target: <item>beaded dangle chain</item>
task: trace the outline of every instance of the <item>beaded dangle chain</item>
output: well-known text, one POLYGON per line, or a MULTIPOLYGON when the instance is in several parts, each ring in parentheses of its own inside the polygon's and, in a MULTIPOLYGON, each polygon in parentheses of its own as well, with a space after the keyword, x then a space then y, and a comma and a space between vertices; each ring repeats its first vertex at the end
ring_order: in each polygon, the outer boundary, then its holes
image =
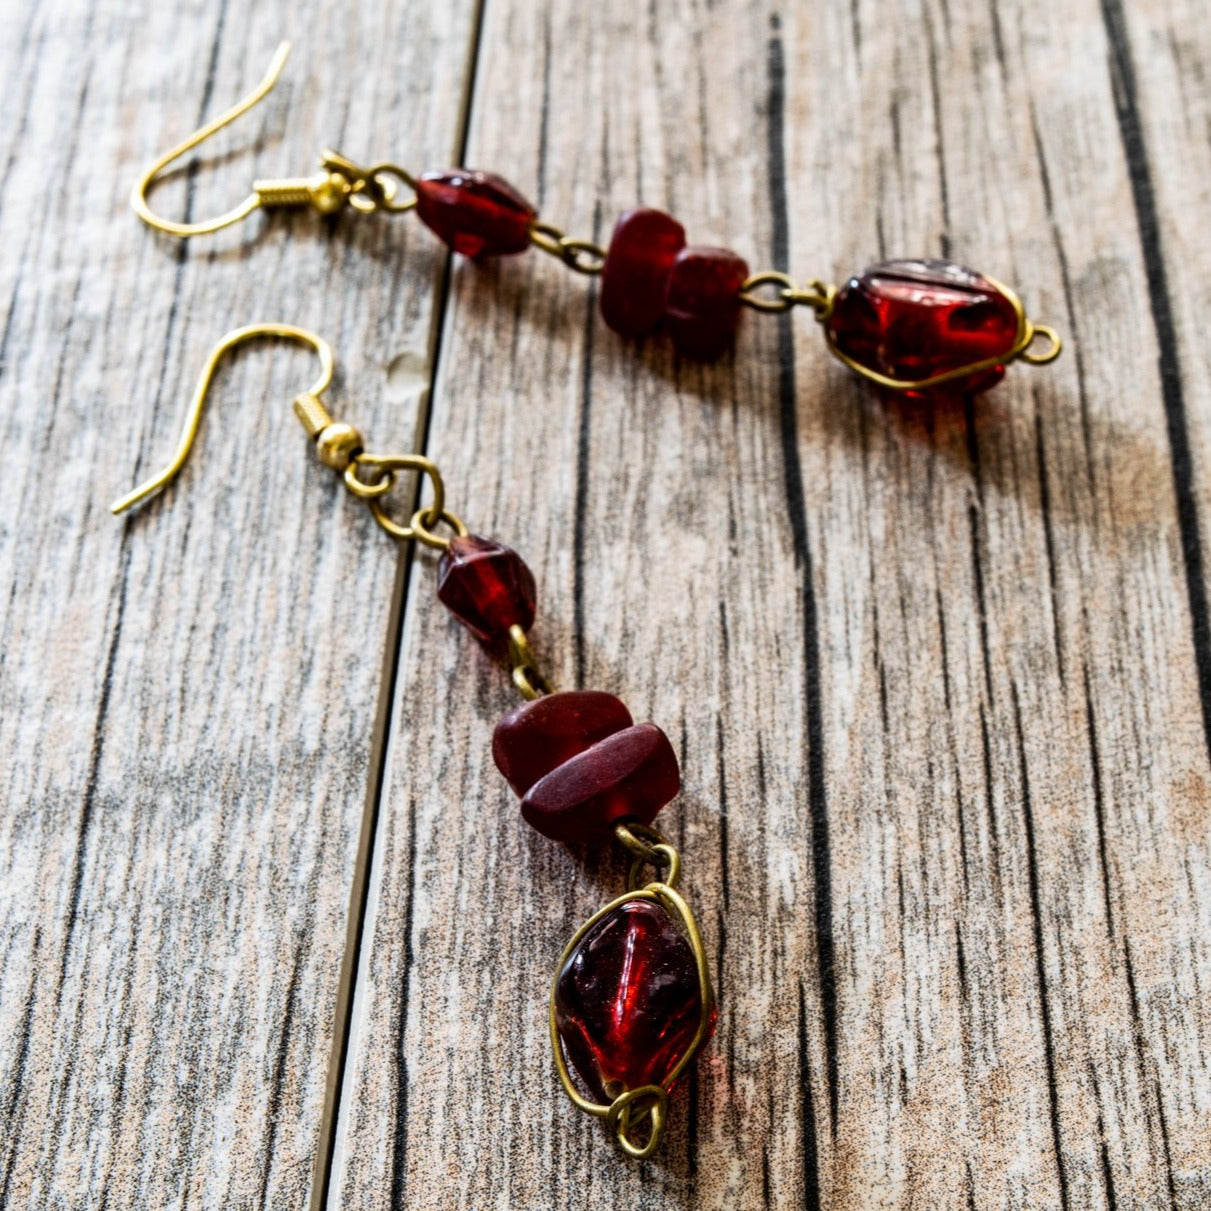
POLYGON ((1053 328, 1031 322, 1016 292, 993 278, 948 261, 923 258, 884 261, 853 275, 839 288, 817 279, 801 285, 780 270, 751 273, 745 259, 728 249, 688 244, 683 226, 669 214, 648 207, 627 211, 618 220, 608 247, 569 235, 539 217, 537 209, 506 181, 491 173, 459 168, 415 175, 388 161, 362 166, 331 150, 321 154, 321 171, 312 177, 258 182, 242 203, 214 219, 185 223, 164 219, 151 211, 146 194, 168 165, 252 107, 272 89, 285 63, 289 45, 282 44, 258 89, 155 161, 141 177, 131 196, 134 209, 147 224, 175 236, 204 235, 243 220, 259 208, 309 207, 322 214, 416 211, 421 221, 453 250, 478 260, 539 248, 578 273, 600 277, 599 306, 605 324, 624 337, 639 338, 664 330, 681 356, 713 361, 731 348, 744 308, 774 314, 805 306, 820 324, 828 350, 849 369, 881 389, 916 396, 932 394, 972 395, 996 385, 1014 360, 1040 366, 1058 357, 1062 341, 1053 328))
POLYGON ((661 1141, 671 1090, 713 1032, 716 1010, 706 955, 692 912, 679 891, 680 857, 651 823, 680 790, 679 764, 665 732, 651 722, 636 723, 620 699, 601 691, 556 691, 539 671, 527 638, 536 610, 535 578, 516 551, 473 533, 446 505, 444 481, 435 463, 417 454, 378 455, 367 451, 357 429, 333 419, 320 398, 331 382, 334 363, 329 344, 308 331, 286 324, 258 324, 231 331, 211 352, 197 385, 177 451, 165 469, 111 505, 119 514, 160 491, 177 475, 190 453, 214 370, 228 350, 254 339, 273 337, 294 340, 313 348, 322 363, 319 378, 292 403, 321 463, 341 474, 347 490, 367 504, 378 524, 395 538, 439 550, 436 596, 491 654, 506 661, 524 703, 498 722, 491 749, 496 765, 521 799, 521 818, 550 839, 566 842, 617 840, 632 858, 626 889, 578 928, 559 958, 551 987, 549 1021, 555 1066, 564 1089, 576 1106, 604 1120, 622 1151, 640 1160, 651 1155, 661 1141), (418 471, 432 486, 432 501, 404 524, 389 513, 386 500, 401 472, 418 471))

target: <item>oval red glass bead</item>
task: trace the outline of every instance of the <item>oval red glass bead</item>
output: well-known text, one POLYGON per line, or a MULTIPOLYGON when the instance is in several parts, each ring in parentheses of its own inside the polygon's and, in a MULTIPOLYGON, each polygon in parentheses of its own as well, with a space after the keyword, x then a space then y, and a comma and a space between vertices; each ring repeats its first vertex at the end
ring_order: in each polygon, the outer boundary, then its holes
POLYGON ((616 223, 601 274, 600 307, 603 319, 610 328, 624 336, 637 337, 651 332, 662 319, 668 277, 677 256, 686 243, 684 228, 667 213, 651 208, 638 208, 623 213, 616 223))
POLYGON ((740 319, 740 288, 749 275, 748 264, 735 253, 724 249, 692 246, 683 249, 677 256, 668 277, 664 309, 666 321, 678 353, 697 360, 714 360, 727 351, 733 341, 740 319))
POLYGON ((607 834, 616 822, 630 818, 648 825, 681 788, 678 761, 664 732, 653 724, 643 723, 618 731, 552 769, 529 788, 521 802, 522 817, 542 834, 564 843, 592 840, 607 834))
POLYGON ((496 765, 518 795, 523 795, 539 780, 558 766, 607 737, 631 726, 633 722, 630 712, 618 698, 602 691, 560 691, 522 704, 498 723, 493 735, 492 752, 496 765))
POLYGON ((497 648, 505 642, 510 627, 516 625, 528 631, 535 617, 536 588, 533 574, 518 554, 509 547, 477 535, 453 537, 438 562, 437 598, 486 645, 497 648))
POLYGON ((460 168, 440 172, 426 173, 416 182, 417 214, 452 250, 474 258, 523 252, 530 244, 530 226, 537 216, 535 208, 507 182, 495 174, 460 168))
MULTIPOLYGON (((633 900, 620 905, 587 930, 563 965, 556 981, 554 1000, 556 1026, 568 1061, 593 1097, 607 1104, 621 1093, 648 1084, 662 1084, 695 1040, 703 1007, 697 967, 692 948, 663 907, 648 900, 633 900)), ((707 1037, 713 1031, 715 1015, 712 1004, 707 1037)))
MULTIPOLYGON (((865 368, 902 381, 918 381, 992 357, 1007 356, 1018 339, 1018 315, 1013 303, 988 278, 951 262, 924 259, 891 261, 873 265, 849 280, 836 296, 826 327, 837 348, 865 368)), ((1004 366, 995 366, 920 392, 973 393, 988 389, 1003 378, 1004 366)))

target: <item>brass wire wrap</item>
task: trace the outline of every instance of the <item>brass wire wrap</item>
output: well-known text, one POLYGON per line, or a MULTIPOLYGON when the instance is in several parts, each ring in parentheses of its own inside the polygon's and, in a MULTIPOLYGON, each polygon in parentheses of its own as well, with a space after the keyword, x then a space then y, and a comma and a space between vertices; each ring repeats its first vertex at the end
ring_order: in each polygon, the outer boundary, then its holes
POLYGON ((652 882, 643 887, 632 887, 594 913, 573 935, 558 960, 551 986, 549 1009, 549 1030, 556 1069, 567 1096, 579 1109, 604 1120, 622 1151, 640 1161, 652 1155, 660 1143, 666 1121, 668 1093, 705 1042, 710 1029, 714 1007, 714 997, 705 949, 691 910, 674 886, 680 863, 676 852, 655 829, 630 820, 615 826, 616 838, 636 856, 632 868, 632 877, 644 862, 670 866, 670 880, 652 882), (591 1101, 579 1091, 568 1067, 559 1033, 556 1006, 559 978, 569 958, 583 937, 600 921, 625 903, 642 900, 659 904, 671 916, 679 920, 694 957, 699 982, 700 1012, 696 1034, 661 1085, 648 1085, 624 1091, 608 1105, 591 1101), (631 1132, 647 1123, 647 1138, 638 1141, 631 1132))
MULTIPOLYGON (((884 388, 901 392, 925 391, 985 370, 1008 365, 1017 359, 1038 366, 1054 361, 1062 351, 1062 339, 1052 327, 1030 321, 1018 295, 1003 283, 984 275, 989 284, 1011 303, 1017 319, 1017 329, 1013 345, 1006 352, 918 380, 897 379, 861 365, 840 349, 826 325, 824 332, 827 346, 832 355, 856 374, 884 388), (1039 335, 1049 342, 1048 347, 1038 354, 1029 349, 1039 335)), ((820 323, 825 324, 832 313, 837 291, 835 286, 814 279, 800 288, 788 274, 770 270, 751 275, 740 287, 740 301, 751 308, 767 313, 782 314, 799 304, 810 307, 820 323), (769 286, 778 287, 772 298, 757 292, 769 286)))

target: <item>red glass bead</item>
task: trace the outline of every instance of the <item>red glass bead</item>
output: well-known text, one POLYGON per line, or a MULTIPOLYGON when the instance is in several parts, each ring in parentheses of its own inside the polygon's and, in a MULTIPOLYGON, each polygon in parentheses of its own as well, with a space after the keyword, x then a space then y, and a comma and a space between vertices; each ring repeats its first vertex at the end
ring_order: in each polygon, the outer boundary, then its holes
POLYGON ((535 578, 520 556, 508 547, 477 535, 453 537, 439 560, 437 590, 438 599, 484 643, 493 648, 503 644, 511 626, 516 625, 527 631, 535 619, 535 578))
POLYGON ((607 737, 633 725, 632 716, 624 704, 615 696, 599 691, 563 691, 544 696, 521 705, 499 722, 493 735, 492 750, 495 763, 518 795, 523 795, 540 779, 558 766, 607 737))
POLYGON ((417 212, 422 221, 455 251, 470 257, 480 257, 519 253, 530 246, 530 225, 537 216, 536 209, 508 183, 495 174, 460 168, 443 172, 425 173, 416 184, 417 212))
POLYGON ((735 253, 724 249, 701 247, 687 247, 680 252, 669 275, 665 301, 665 316, 676 348, 682 355, 699 360, 712 360, 722 355, 731 345, 740 319, 739 290, 749 275, 748 264, 735 253))
MULTIPOLYGON (((565 962, 557 978, 554 1001, 557 1029, 569 1062, 593 1097, 607 1104, 623 1092, 650 1084, 662 1084, 693 1042, 699 1026, 702 1004, 696 960, 689 944, 663 907, 648 900, 631 900, 614 909, 586 932, 565 962)), ((708 1035, 715 1025, 713 1005, 708 1035)))
MULTIPOLYGON (((991 357, 1008 355, 1018 336, 1018 314, 1012 302, 987 278, 961 266, 940 260, 902 260, 873 265, 854 277, 838 292, 826 326, 837 348, 863 367, 902 381, 917 381, 991 357)), ((970 393, 985 390, 1001 380, 1005 367, 997 366, 938 386, 937 392, 970 393)))
POLYGON ((544 835, 565 843, 599 838, 621 819, 635 819, 647 825, 681 789, 678 761, 664 732, 649 722, 618 731, 555 767, 530 787, 520 804, 523 818, 544 835))
POLYGON ((601 274, 600 307, 604 321, 613 330, 627 337, 643 336, 653 330, 662 319, 668 277, 677 256, 686 243, 684 228, 671 216, 652 208, 639 208, 625 212, 616 223, 601 274))

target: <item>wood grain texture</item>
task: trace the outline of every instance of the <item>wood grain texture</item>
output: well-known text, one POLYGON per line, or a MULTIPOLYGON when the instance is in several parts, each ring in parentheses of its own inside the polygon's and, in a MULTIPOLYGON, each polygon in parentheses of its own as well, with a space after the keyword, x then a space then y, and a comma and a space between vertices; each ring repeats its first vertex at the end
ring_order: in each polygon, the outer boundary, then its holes
POLYGON ((290 319, 322 331, 339 351, 341 408, 370 434, 412 440, 440 257, 403 224, 369 221, 326 228, 310 216, 280 217, 192 245, 157 240, 134 219, 125 199, 142 164, 258 80, 278 39, 295 36, 295 57, 280 95, 214 146, 215 160, 154 196, 166 212, 204 214, 230 204, 253 176, 309 172, 323 143, 370 155, 405 125, 419 154, 444 159, 456 133, 470 24, 469 5, 311 5, 146 7, 43 3, 6 17, 2 114, 0 424, 11 459, 0 484, 0 559, 5 587, 0 616, 0 795, 0 1204, 9 1208, 303 1206, 315 1150, 356 836, 360 821, 396 553, 310 458, 288 402, 315 374, 309 354, 263 346, 240 353, 221 371, 196 458, 165 496, 126 522, 110 517, 107 503, 168 458, 205 353, 228 328, 258 319, 290 319), (398 290, 399 264, 407 263, 413 290, 398 290))
POLYGON ((1211 190, 1211 37, 1191 0, 755 5, 743 0, 584 5, 565 0, 285 6, 129 11, 59 0, 19 13, 1 44, 0 419, 10 470, 0 478, 0 726, 0 1206, 304 1206, 315 1149, 354 845, 366 788, 382 799, 329 1205, 354 1208, 770 1207, 1197 1208, 1211 1203, 1211 642, 1205 545, 1211 500, 1211 256, 1202 230, 1211 190), (227 327, 263 316, 315 326, 337 347, 341 411, 382 444, 408 444, 427 382, 434 306, 442 340, 426 440, 466 521, 522 550, 541 584, 536 644, 557 683, 609 689, 669 731, 681 758, 686 791, 664 816, 709 948, 721 1005, 718 1035, 676 1100, 665 1150, 645 1165, 627 1164, 559 1092, 548 1052, 544 1006, 553 962, 569 933, 624 882, 617 855, 570 853, 527 831, 487 752, 493 723, 515 701, 507 680, 433 601, 431 555, 403 552, 397 665, 378 683, 396 552, 307 457, 286 403, 312 371, 302 355, 262 349, 224 371, 198 459, 165 498, 123 526, 103 506, 168 451, 204 351, 227 327), (622 343, 600 324, 592 284, 535 253, 482 268, 457 260, 447 307, 438 245, 416 223, 282 218, 187 247, 151 238, 125 210, 125 192, 145 159, 254 80, 279 36, 297 41, 284 95, 214 149, 248 148, 163 190, 165 209, 225 205, 248 177, 305 168, 320 145, 439 168, 462 140, 462 90, 471 77, 467 159, 503 173, 572 233, 599 238, 635 200, 676 212, 696 242, 732 245, 758 266, 837 278, 885 254, 953 255, 1019 287, 1032 314, 1065 332, 1069 352, 1045 372, 1021 367, 974 406, 881 404, 829 359, 809 318, 748 317, 735 357, 707 369, 622 343), (391 711, 381 764, 370 743, 380 691, 391 711), (69 188, 30 188, 30 165, 69 188))
POLYGON ((616 6, 488 4, 470 135, 471 157, 507 173, 557 221, 598 234, 635 198, 674 210, 697 240, 737 246, 758 264, 837 276, 883 254, 949 254, 1020 285, 1033 312, 1069 334, 1070 354, 1044 374, 1021 370, 974 408, 880 404, 831 365, 809 321, 750 323, 734 361, 708 370, 675 363, 655 345, 637 357, 601 328, 583 284, 536 260, 458 273, 430 450, 473 490, 463 511, 488 532, 518 538, 541 580, 540 643, 560 682, 612 689, 678 740, 687 790, 668 818, 711 949, 722 1001, 719 1037, 680 1104, 662 1157, 631 1167, 556 1090, 542 1013, 552 960, 572 928, 622 882, 619 862, 576 859, 524 831, 486 753, 491 727, 510 697, 415 584, 402 653, 375 901, 341 1144, 343 1206, 1189 1207, 1211 1198, 1211 1090, 1207 1071, 1208 757, 1199 683, 1206 639, 1199 543, 1207 395, 1194 290, 1184 331, 1159 295, 1182 255, 1156 217, 1208 192, 1204 123, 1161 122, 1192 107, 1144 89, 1197 89, 1204 47, 1177 16, 1097 4, 898 7, 665 4, 638 23, 616 6), (1162 201, 1151 164, 1179 159, 1185 179, 1162 201))

